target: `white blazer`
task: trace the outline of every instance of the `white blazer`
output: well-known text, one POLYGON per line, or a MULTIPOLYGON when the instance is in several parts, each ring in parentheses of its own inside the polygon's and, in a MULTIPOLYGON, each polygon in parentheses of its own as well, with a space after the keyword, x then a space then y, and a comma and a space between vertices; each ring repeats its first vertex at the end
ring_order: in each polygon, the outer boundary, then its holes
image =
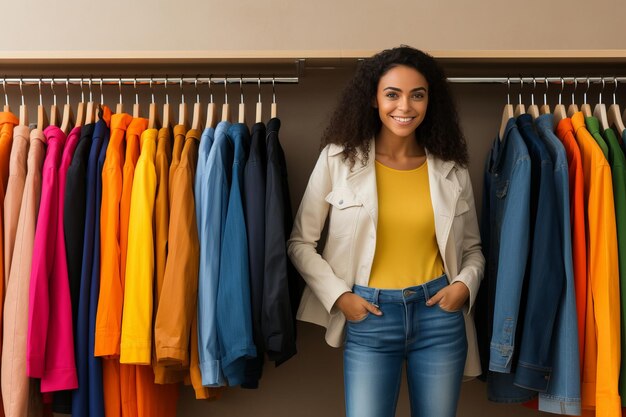
MULTIPOLYGON (((367 287, 375 251, 378 210, 375 167, 375 147, 372 139, 367 164, 363 166, 360 152, 352 171, 347 163, 342 161, 342 147, 333 144, 324 148, 311 175, 294 223, 288 246, 289 256, 307 284, 296 318, 326 327, 326 340, 329 345, 339 348, 344 342, 345 318, 341 311, 332 307, 340 295, 351 290, 354 284, 367 287), (316 248, 330 211, 326 243, 321 256, 316 248)), ((430 191, 435 219, 436 238, 449 282, 462 281, 470 290, 469 302, 463 307, 468 344, 468 354, 464 373, 466 377, 478 376, 481 372, 472 309, 484 272, 484 258, 481 251, 480 237, 471 182, 467 170, 450 161, 442 161, 427 152, 430 191)))

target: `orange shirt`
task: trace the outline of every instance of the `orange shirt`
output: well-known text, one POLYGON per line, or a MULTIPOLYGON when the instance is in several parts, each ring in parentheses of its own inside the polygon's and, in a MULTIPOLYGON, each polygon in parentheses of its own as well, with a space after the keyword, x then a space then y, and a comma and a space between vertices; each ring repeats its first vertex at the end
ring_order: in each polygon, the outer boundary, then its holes
POLYGON ((580 365, 580 369, 583 370, 583 365, 587 300, 587 270, 585 216, 585 200, 583 170, 580 150, 574 136, 574 128, 570 117, 560 120, 556 130, 557 135, 564 145, 568 161, 570 208, 570 216, 572 240, 573 263, 577 311, 580 365))
POLYGON ((583 113, 578 111, 572 117, 572 124, 576 133, 576 139, 581 152, 584 177, 585 204, 587 208, 586 224, 588 233, 587 238, 587 252, 588 290, 583 368, 582 395, 582 407, 588 410, 596 407, 596 416, 611 417, 621 416, 621 403, 618 391, 618 381, 620 369, 620 301, 616 225, 613 196, 612 180, 610 167, 600 148, 586 128, 583 113))
POLYGON ((112 114, 110 138, 102 173, 101 230, 101 279, 95 330, 95 356, 119 356, 120 351, 121 319, 123 300, 123 287, 121 275, 120 242, 120 205, 122 194, 122 172, 124 161, 124 143, 126 130, 133 119, 128 113, 112 114))

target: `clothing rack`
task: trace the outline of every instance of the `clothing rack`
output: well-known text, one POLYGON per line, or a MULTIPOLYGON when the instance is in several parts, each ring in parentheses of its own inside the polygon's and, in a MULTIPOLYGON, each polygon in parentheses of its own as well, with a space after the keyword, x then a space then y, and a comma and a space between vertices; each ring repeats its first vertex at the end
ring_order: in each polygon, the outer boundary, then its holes
POLYGON ((502 84, 517 84, 550 83, 561 84, 562 82, 566 84, 587 84, 587 82, 597 84, 605 82, 606 83, 616 83, 626 82, 626 77, 594 77, 450 77, 446 79, 451 83, 476 84, 501 83, 502 84))
POLYGON ((253 84, 297 84, 299 81, 299 77, 278 77, 262 76, 252 77, 248 76, 232 77, 183 77, 105 77, 91 77, 47 77, 35 78, 31 77, 25 78, 0 78, 0 84, 5 85, 38 85, 39 83, 46 84, 67 84, 84 86, 89 84, 116 85, 130 85, 134 86, 143 85, 194 84, 253 84))

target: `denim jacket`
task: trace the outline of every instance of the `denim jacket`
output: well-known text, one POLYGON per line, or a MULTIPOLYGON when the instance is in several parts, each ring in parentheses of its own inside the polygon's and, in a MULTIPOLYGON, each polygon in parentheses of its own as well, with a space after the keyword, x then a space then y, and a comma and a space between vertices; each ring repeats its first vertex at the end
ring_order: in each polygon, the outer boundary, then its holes
POLYGON ((516 126, 515 118, 508 121, 503 139, 496 138, 487 161, 485 172, 484 199, 481 227, 481 236, 487 264, 485 275, 486 285, 482 285, 476 305, 477 327, 479 334, 479 344, 483 369, 503 373, 510 373, 512 364, 517 323, 529 247, 530 193, 531 163, 527 148, 516 126))
POLYGON ((581 414, 580 371, 578 337, 576 313, 575 287, 571 243, 568 165, 565 150, 561 142, 553 133, 553 115, 545 114, 536 119, 536 127, 552 158, 554 165, 554 176, 557 208, 559 216, 559 229, 563 246, 563 260, 565 276, 565 288, 559 302, 557 317, 554 332, 554 341, 551 352, 553 369, 546 393, 539 394, 539 411, 577 415, 581 414))

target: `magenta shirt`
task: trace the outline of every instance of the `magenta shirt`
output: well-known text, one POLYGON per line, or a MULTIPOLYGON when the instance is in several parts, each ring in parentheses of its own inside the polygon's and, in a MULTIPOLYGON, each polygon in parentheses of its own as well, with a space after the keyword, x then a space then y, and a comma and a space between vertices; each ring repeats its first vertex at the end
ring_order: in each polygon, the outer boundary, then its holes
POLYGON ((42 173, 42 191, 35 235, 29 295, 29 306, 27 352, 27 374, 31 377, 41 378, 41 392, 47 392, 74 389, 78 386, 75 366, 71 304, 63 228, 63 217, 65 182, 67 171, 80 136, 80 127, 74 128, 68 137, 56 126, 50 126, 44 130, 48 145, 42 173))

